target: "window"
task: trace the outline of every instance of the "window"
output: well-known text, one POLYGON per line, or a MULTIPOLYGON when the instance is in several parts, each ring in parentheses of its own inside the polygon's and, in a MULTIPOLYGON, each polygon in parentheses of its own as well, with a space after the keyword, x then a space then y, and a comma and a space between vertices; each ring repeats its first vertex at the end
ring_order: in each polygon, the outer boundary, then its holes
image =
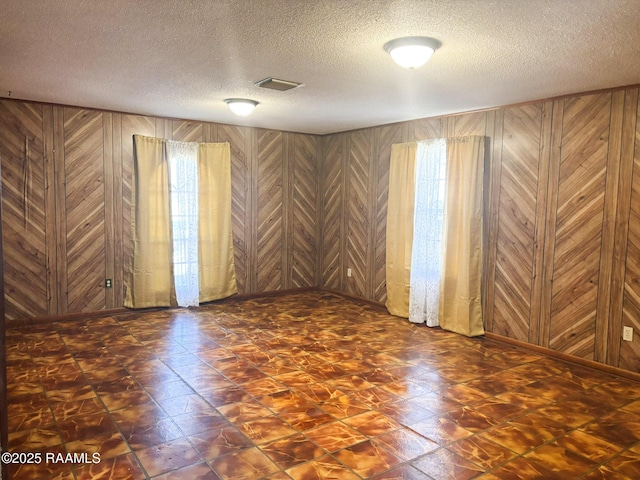
POLYGON ((442 255, 442 240, 443 236, 446 168, 446 139, 436 139, 421 142, 417 145, 415 185, 414 228, 413 237, 410 282, 409 320, 415 323, 425 323, 429 326, 438 326, 438 309, 442 255))
POLYGON ((196 143, 168 141, 170 180, 171 221, 172 229, 174 278, 177 302, 181 306, 199 306, 198 223, 198 148, 196 143))

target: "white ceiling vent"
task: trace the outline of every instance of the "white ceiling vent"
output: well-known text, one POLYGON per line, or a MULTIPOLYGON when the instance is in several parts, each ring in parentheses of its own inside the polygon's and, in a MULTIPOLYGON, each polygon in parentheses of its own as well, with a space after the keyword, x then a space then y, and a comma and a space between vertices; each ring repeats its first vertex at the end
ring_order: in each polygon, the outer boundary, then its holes
POLYGON ((269 77, 262 80, 256 83, 255 85, 262 88, 266 88, 281 91, 286 91, 297 87, 301 85, 301 83, 298 83, 269 77))

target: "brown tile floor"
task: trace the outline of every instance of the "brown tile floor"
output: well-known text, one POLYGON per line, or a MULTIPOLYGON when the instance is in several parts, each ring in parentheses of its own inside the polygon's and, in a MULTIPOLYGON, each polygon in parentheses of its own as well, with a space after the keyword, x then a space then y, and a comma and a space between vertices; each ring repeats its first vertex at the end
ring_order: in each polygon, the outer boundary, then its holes
POLYGON ((640 384, 566 363, 484 338, 471 339, 435 329, 412 325, 377 308, 324 292, 305 293, 212 305, 195 310, 158 311, 10 329, 7 333, 10 450, 17 452, 41 452, 43 462, 10 467, 14 479, 266 479, 571 479, 640 479, 640 384), (45 455, 70 453, 99 454, 100 463, 45 462, 45 455))

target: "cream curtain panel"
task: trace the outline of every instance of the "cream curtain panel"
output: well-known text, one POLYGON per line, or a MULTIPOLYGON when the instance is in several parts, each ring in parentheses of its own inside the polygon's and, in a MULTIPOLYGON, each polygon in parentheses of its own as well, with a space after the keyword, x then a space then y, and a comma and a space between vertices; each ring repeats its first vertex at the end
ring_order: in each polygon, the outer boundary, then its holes
MULTIPOLYGON (((482 253, 483 238, 482 225, 485 137, 472 137, 447 138, 447 168, 445 188, 445 217, 443 237, 443 260, 441 274, 438 320, 442 328, 469 336, 483 335, 484 331, 481 303, 482 253)), ((387 307, 390 313, 407 318, 409 314, 411 252, 413 236, 415 181, 416 143, 392 145, 389 179, 386 255, 387 261, 387 307)))
POLYGON ((173 276, 172 232, 171 227, 168 150, 164 140, 160 139, 134 135, 134 168, 131 206, 132 214, 133 255, 128 278, 125 282, 126 289, 125 306, 131 308, 140 308, 176 305, 176 297, 173 276))
POLYGON ((482 288, 483 240, 483 192, 485 137, 467 137, 451 138, 447 140, 447 166, 445 196, 443 249, 444 253, 438 317, 440 325, 443 329, 470 336, 484 335, 481 295, 482 288))
POLYGON ((408 318, 409 314, 410 273, 411 265, 415 195, 415 171, 417 147, 417 143, 392 144, 389 177, 388 210, 386 240, 386 274, 387 296, 386 306, 390 313, 398 316, 408 318))
POLYGON ((199 145, 198 156, 199 184, 199 260, 200 268, 199 275, 200 295, 200 302, 206 302, 228 297, 237 292, 236 275, 235 271, 231 217, 231 173, 230 150, 229 144, 203 143, 199 145))
MULTIPOLYGON (((165 139, 134 135, 134 175, 132 191, 132 218, 133 252, 130 271, 126 283, 125 307, 140 308, 177 305, 173 272, 173 256, 171 222, 168 151, 165 139)), ((231 224, 231 182, 230 147, 228 143, 205 143, 198 146, 199 196, 199 227, 198 231, 199 253, 199 301, 205 302, 227 297, 237 292, 231 224)))

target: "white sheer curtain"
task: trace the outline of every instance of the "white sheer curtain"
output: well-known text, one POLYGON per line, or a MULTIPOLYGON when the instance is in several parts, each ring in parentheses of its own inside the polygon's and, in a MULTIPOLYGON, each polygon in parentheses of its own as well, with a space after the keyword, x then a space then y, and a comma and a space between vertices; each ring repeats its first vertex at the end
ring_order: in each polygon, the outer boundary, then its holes
POLYGON ((438 318, 444 213, 446 162, 446 140, 442 138, 418 142, 416 160, 414 226, 412 248, 410 281, 409 320, 414 323, 425 323, 429 326, 439 326, 438 318))
POLYGON ((167 141, 170 172, 170 193, 174 272, 176 299, 180 307, 199 306, 198 229, 198 144, 194 142, 187 142, 167 141))

